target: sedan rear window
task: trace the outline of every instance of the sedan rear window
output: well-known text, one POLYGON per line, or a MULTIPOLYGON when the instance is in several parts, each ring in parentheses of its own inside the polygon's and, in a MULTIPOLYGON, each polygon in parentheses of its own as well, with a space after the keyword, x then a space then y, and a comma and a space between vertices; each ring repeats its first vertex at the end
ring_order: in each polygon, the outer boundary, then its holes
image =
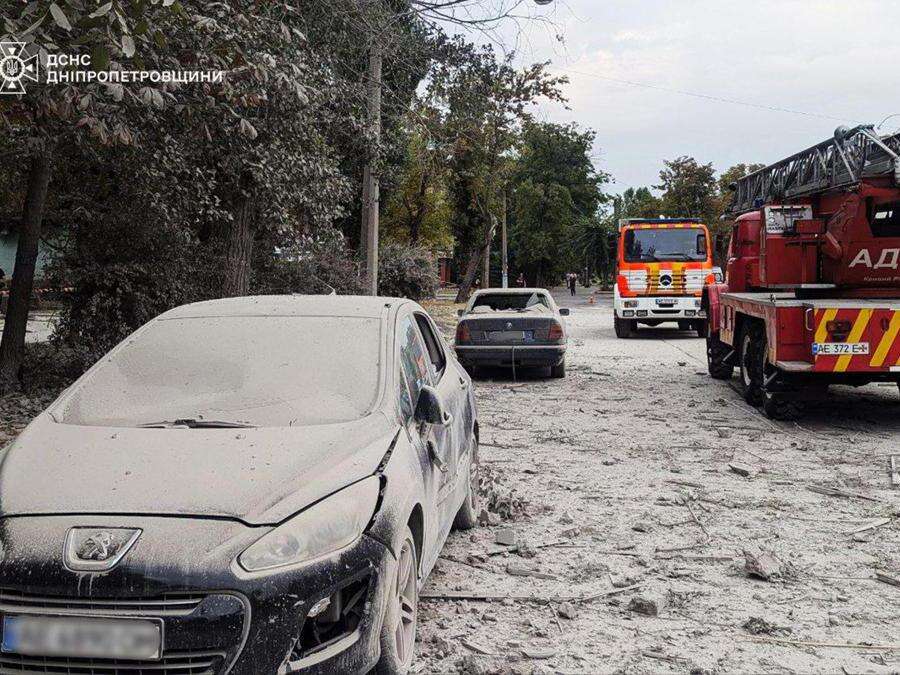
POLYGON ((491 293, 477 296, 474 300, 471 311, 483 310, 500 311, 510 311, 523 310, 535 307, 541 307, 550 308, 550 304, 546 295, 542 293, 520 293, 516 294, 508 293, 491 293))
POLYGON ((267 427, 310 425, 343 422, 361 418, 373 408, 379 390, 381 350, 380 320, 376 319, 337 317, 264 317, 236 316, 163 320, 155 322, 130 339, 82 382, 54 417, 65 424, 132 427, 177 420, 212 420, 267 427))

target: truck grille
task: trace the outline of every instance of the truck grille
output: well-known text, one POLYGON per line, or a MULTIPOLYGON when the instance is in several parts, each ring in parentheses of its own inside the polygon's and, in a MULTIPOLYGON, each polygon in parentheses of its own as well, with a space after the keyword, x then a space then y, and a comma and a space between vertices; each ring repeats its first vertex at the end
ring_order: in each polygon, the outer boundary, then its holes
POLYGON ((0 614, 7 613, 36 611, 51 612, 55 614, 101 615, 105 616, 121 614, 125 615, 148 614, 156 617, 179 616, 189 615, 207 596, 201 594, 183 595, 164 595, 152 598, 86 598, 59 596, 32 595, 0 588, 0 614))
POLYGON ((0 654, 0 671, 5 675, 9 673, 64 673, 69 675, 157 675, 164 673, 171 675, 214 675, 221 670, 225 656, 220 653, 189 652, 167 654, 161 660, 152 662, 103 659, 92 659, 24 656, 9 654, 0 654))

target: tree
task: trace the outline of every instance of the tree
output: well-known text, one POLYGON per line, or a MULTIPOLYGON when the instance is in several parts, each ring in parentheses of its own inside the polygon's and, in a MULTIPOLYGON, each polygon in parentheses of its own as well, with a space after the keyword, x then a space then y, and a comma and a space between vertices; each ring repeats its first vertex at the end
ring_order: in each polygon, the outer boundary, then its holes
POLYGON ((613 198, 613 217, 617 222, 623 219, 632 218, 657 218, 662 213, 663 207, 660 199, 652 194, 649 188, 644 187, 626 189, 623 193, 613 198))
POLYGON ((703 219, 707 223, 714 223, 719 214, 717 184, 712 164, 700 164, 693 158, 684 156, 664 162, 664 167, 660 172, 661 184, 655 187, 663 192, 661 199, 662 207, 668 217, 695 217, 703 219))
POLYGON ((594 230, 599 206, 606 200, 601 187, 609 181, 608 175, 595 169, 590 158, 595 138, 593 130, 581 131, 577 126, 525 121, 519 152, 512 175, 515 203, 513 224, 511 228, 511 242, 516 265, 539 285, 551 283, 568 269, 594 268, 601 253, 584 248, 591 240, 583 234, 594 230))
POLYGON ((446 43, 440 60, 436 62, 426 93, 426 103, 440 113, 440 133, 448 148, 448 192, 453 213, 453 232, 456 244, 455 257, 464 271, 456 299, 463 302, 468 296, 484 254, 496 231, 503 186, 510 166, 509 153, 513 150, 520 125, 530 117, 528 107, 542 97, 562 101, 559 87, 566 80, 549 75, 546 63, 536 64, 522 70, 512 67, 513 53, 499 60, 491 47, 474 48, 457 38, 446 43))
MULTIPOLYGON (((24 150, 17 155, 28 165, 27 184, 9 300, 0 348, 0 394, 18 386, 37 257, 52 174, 54 152, 61 143, 85 143, 97 138, 104 142, 131 142, 130 133, 119 122, 122 109, 115 94, 106 96, 110 102, 99 105, 94 101, 100 90, 100 84, 89 85, 79 92, 70 86, 50 86, 45 79, 38 83, 29 82, 27 94, 3 97, 0 107, 0 121, 24 150)), ((34 2, 24 5, 4 18, 2 40, 27 43, 22 58, 38 57, 45 66, 49 52, 58 50, 68 53, 90 53, 101 62, 112 54, 120 54, 127 60, 137 55, 133 35, 143 26, 175 10, 164 6, 142 4, 125 11, 115 2, 90 10, 77 0, 55 2, 34 2)))

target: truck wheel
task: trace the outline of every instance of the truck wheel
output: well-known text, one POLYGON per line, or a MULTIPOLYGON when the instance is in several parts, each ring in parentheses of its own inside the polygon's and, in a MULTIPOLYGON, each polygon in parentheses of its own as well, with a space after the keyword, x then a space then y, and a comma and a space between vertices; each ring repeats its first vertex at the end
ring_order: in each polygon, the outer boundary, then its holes
POLYGON ((740 342, 739 363, 740 375, 739 379, 741 392, 746 402, 757 407, 763 404, 762 379, 762 361, 765 357, 766 348, 765 327, 755 322, 743 331, 740 342))
POLYGON ((801 402, 796 400, 788 399, 782 394, 775 392, 765 392, 762 406, 765 413, 768 417, 774 420, 791 420, 795 419, 801 415, 803 410, 801 402))
POLYGON ((687 331, 692 330, 692 322, 687 320, 678 320, 678 329, 681 331, 687 331))
POLYGON ((614 317, 614 327, 617 338, 626 339, 631 338, 636 330, 636 321, 624 319, 620 319, 619 317, 614 317))
POLYGON ((724 361, 732 351, 731 347, 720 340, 717 335, 712 335, 707 338, 707 349, 708 371, 711 377, 718 380, 727 380, 732 377, 734 366, 729 364, 724 361))
POLYGON ((709 334, 707 328, 708 330, 708 323, 704 320, 700 320, 695 322, 694 323, 694 328, 696 331, 699 338, 707 338, 709 334))

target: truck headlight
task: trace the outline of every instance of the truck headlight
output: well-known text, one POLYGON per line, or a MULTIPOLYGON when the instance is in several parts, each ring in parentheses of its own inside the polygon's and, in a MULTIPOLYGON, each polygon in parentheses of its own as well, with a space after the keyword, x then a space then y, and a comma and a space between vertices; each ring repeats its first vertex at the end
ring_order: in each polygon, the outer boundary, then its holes
POLYGON ((350 545, 360 537, 374 514, 380 488, 380 478, 373 476, 346 488, 307 509, 262 537, 246 549, 238 558, 239 565, 248 572, 257 572, 308 561, 340 550, 350 545))

